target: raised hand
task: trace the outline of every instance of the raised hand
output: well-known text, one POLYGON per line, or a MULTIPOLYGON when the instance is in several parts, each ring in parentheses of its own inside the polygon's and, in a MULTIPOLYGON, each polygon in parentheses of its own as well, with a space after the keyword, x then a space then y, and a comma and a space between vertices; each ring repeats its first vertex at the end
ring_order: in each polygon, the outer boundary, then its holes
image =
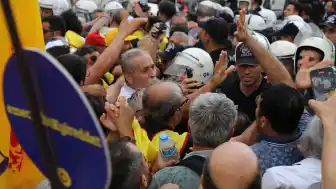
POLYGON ((333 65, 333 62, 329 60, 324 60, 309 68, 308 61, 302 61, 299 71, 297 72, 295 82, 297 90, 298 89, 306 89, 311 87, 311 82, 310 73, 313 69, 314 70, 327 67, 333 65))
POLYGON ((247 39, 249 34, 247 32, 245 25, 246 14, 245 10, 240 10, 239 15, 240 13, 240 17, 238 21, 237 22, 237 30, 234 34, 237 41, 240 42, 245 42, 247 39))
POLYGON ((213 75, 212 80, 214 82, 218 85, 222 83, 227 77, 228 75, 234 71, 235 67, 233 65, 228 68, 227 67, 227 53, 226 51, 222 51, 219 59, 216 63, 214 70, 215 74, 213 75))

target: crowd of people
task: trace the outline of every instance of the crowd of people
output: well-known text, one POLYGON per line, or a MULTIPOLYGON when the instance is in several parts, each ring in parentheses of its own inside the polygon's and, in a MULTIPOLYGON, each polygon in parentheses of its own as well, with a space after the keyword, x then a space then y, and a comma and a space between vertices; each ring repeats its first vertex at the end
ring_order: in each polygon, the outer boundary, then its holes
MULTIPOLYGON (((276 15, 274 11, 264 7, 265 0, 241 0, 235 1, 207 0, 199 1, 167 0, 157 1, 135 0, 103 1, 79 0, 72 6, 65 0, 39 0, 46 51, 64 67, 80 87, 90 103, 109 143, 112 168, 111 189, 173 189, 177 188, 186 189, 313 189, 320 188, 329 189, 336 187, 335 148, 336 115, 333 109, 336 105, 335 89, 336 85, 335 71, 331 79, 331 90, 326 100, 320 102, 311 83, 310 73, 315 70, 325 68, 335 69, 336 19, 336 0, 302 0, 285 2, 282 15, 276 15), (163 132, 173 141, 179 157, 175 159, 164 158, 160 146, 163 132)), ((38 188, 51 188, 47 179, 38 188)))

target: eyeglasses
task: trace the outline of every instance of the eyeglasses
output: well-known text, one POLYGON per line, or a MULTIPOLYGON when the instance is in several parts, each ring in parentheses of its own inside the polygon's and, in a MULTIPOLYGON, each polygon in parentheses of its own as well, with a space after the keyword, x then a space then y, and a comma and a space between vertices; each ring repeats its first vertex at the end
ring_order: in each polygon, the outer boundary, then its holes
POLYGON ((181 111, 185 104, 187 104, 189 100, 187 97, 181 104, 180 107, 177 108, 176 111, 181 111))

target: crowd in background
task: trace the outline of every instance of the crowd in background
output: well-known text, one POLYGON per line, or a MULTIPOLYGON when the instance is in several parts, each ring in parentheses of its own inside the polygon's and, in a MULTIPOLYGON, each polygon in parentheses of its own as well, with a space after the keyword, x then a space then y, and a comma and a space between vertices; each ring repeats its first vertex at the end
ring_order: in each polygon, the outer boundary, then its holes
MULTIPOLYGON (((285 1, 278 14, 270 5, 270 1, 256 0, 185 0, 170 1, 122 0, 110 1, 79 0, 72 5, 66 0, 39 0, 46 51, 64 67, 80 87, 90 103, 109 142, 112 168, 111 189, 156 189, 161 188, 202 189, 308 189, 323 188, 330 189, 336 186, 335 143, 336 115, 333 109, 336 105, 336 96, 332 93, 336 88, 335 54, 336 34, 336 0, 311 0, 285 1), (320 69, 335 70, 329 80, 312 80, 311 72, 320 69), (315 89, 315 84, 333 90, 328 94, 315 89), (163 141, 173 141, 170 151, 163 148, 163 141)), ((51 187, 47 179, 38 188, 51 187)))

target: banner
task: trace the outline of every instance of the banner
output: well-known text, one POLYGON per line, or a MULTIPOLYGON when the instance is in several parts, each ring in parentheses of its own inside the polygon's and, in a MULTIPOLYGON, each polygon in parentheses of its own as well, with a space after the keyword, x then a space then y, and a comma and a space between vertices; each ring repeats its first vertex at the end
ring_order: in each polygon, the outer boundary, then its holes
MULTIPOLYGON (((22 149, 19 143, 11 129, 5 111, 4 103, 0 103, 0 126, 1 130, 0 135, 0 189, 34 189, 36 185, 41 182, 44 178, 43 174, 39 171, 22 149)), ((34 48, 44 49, 44 45, 40 14, 39 11, 38 0, 14 0, 10 0, 15 18, 21 42, 24 47, 36 47, 34 48)), ((0 50, 1 54, 0 59, 0 102, 3 102, 2 90, 3 82, 3 74, 6 63, 11 55, 13 50, 11 43, 10 36, 8 32, 3 12, 0 3, 0 50)))
MULTIPOLYGON (((51 149, 51 154, 55 160, 55 164, 59 178, 66 188, 74 189, 95 188, 99 189, 108 188, 111 175, 111 165, 108 147, 103 131, 88 101, 78 85, 67 71, 54 59, 48 54, 39 50, 27 49, 24 52, 24 60, 29 63, 28 71, 32 77, 33 83, 30 89, 35 91, 41 108, 40 113, 47 138, 47 146, 51 149)), ((38 140, 32 120, 31 112, 28 106, 24 90, 20 78, 17 59, 13 56, 9 60, 6 66, 4 74, 4 83, 3 87, 5 108, 13 130, 22 146, 33 161, 42 172, 46 173, 41 152, 39 148, 38 140)))

